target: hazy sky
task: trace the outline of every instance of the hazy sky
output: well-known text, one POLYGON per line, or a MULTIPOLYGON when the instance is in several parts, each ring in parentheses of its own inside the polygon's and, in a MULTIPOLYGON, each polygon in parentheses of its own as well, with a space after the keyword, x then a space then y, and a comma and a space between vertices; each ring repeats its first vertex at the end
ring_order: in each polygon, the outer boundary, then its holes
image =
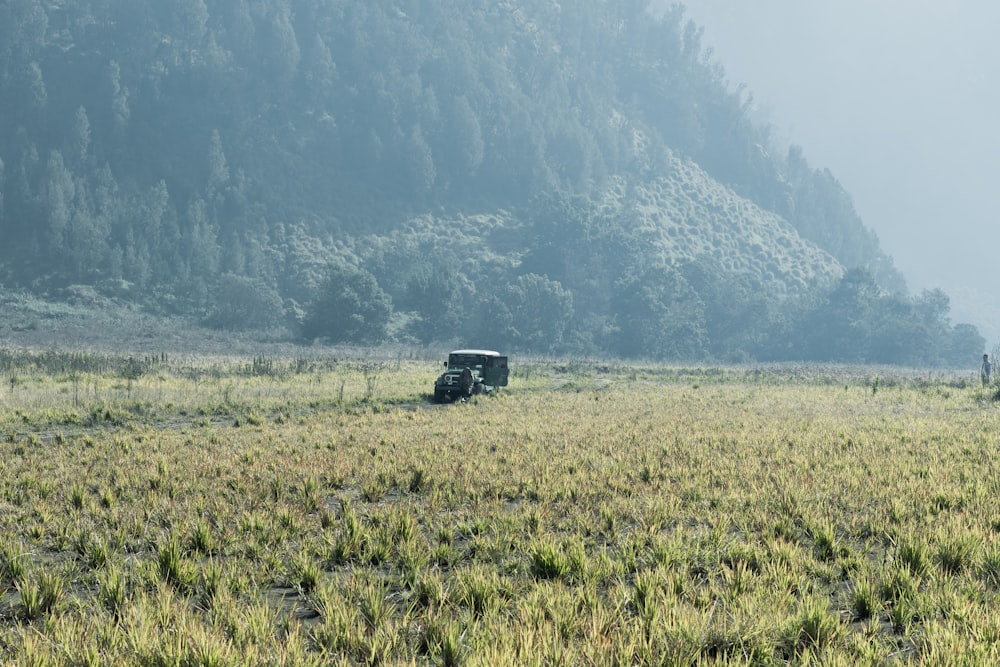
POLYGON ((703 45, 712 47, 732 84, 744 83, 753 94, 763 119, 772 124, 781 142, 801 144, 812 167, 828 167, 852 196, 857 210, 906 277, 912 292, 940 286, 952 297, 952 321, 973 321, 986 337, 988 349, 1000 340, 1000 205, 995 201, 1000 153, 1000 42, 995 35, 1000 22, 1000 1, 983 0, 687 0, 687 15, 704 28, 703 45))

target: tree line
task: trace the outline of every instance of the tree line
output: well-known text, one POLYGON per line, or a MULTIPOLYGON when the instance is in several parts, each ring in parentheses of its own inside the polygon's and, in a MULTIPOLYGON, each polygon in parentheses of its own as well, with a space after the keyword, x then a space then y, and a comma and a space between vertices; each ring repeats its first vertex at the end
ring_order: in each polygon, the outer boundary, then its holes
POLYGON ((374 237, 358 247, 351 265, 335 264, 319 283, 317 300, 305 318, 302 333, 308 339, 368 343, 391 340, 414 343, 462 345, 466 340, 503 350, 566 355, 602 355, 659 360, 747 362, 793 360, 854 363, 882 363, 915 366, 962 366, 980 355, 985 342, 974 326, 949 322, 949 297, 938 289, 911 296, 881 288, 870 271, 858 268, 845 271, 839 278, 823 280, 784 298, 775 298, 758 275, 725 271, 708 255, 668 263, 639 251, 648 244, 641 227, 631 226, 580 196, 548 195, 535 200, 516 233, 531 248, 515 261, 501 252, 512 223, 493 219, 456 220, 444 228, 431 219, 418 220, 386 237, 374 237))

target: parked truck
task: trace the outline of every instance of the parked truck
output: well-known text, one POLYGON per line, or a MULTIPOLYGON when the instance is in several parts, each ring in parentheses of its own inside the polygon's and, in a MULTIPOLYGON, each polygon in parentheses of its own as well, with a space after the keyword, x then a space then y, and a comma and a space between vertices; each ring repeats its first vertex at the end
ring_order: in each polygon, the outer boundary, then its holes
POLYGON ((508 385, 508 358, 495 351, 478 349, 462 349, 452 351, 444 365, 446 370, 436 380, 434 386, 434 401, 439 402, 467 399, 473 395, 495 391, 508 385))

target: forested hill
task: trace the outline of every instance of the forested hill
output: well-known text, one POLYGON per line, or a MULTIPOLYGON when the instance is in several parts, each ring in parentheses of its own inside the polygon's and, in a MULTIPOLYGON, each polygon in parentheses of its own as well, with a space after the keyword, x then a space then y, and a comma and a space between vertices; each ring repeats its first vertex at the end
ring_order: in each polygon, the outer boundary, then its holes
POLYGON ((291 336, 342 341, 480 342, 516 351, 606 353, 659 358, 819 358, 934 363, 961 358, 982 341, 969 327, 951 327, 944 294, 905 295, 905 284, 833 175, 809 165, 802 149, 780 150, 749 116, 750 94, 731 85, 679 5, 654 11, 647 1, 459 0, 5 0, 0 12, 0 283, 54 295, 80 286, 166 314, 188 314, 218 328, 287 327, 291 336), (847 308, 852 316, 831 331, 823 316, 847 308), (927 335, 914 344, 913 327, 927 335))

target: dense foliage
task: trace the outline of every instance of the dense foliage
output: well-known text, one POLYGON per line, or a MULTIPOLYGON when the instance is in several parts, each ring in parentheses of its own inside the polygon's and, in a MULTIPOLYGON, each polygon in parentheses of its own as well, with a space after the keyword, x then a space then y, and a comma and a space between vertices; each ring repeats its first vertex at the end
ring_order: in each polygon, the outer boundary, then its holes
MULTIPOLYGON (((571 11, 554 2, 278 0, 124 0, 76 1, 8 0, 0 8, 0 279, 42 292, 83 284, 167 314, 195 315, 217 328, 239 329, 286 325, 299 336, 366 342, 387 338, 447 343, 476 338, 502 347, 543 352, 585 352, 661 358, 827 358, 911 363, 965 361, 983 348, 974 331, 952 328, 944 312, 904 295, 905 285, 832 174, 810 167, 800 149, 775 150, 767 129, 750 121, 746 91, 731 88, 679 5, 651 14, 646 0, 577 2, 571 11), (664 175, 679 156, 763 211, 776 214, 845 267, 859 267, 880 285, 862 312, 850 312, 837 325, 851 329, 842 341, 825 341, 826 300, 841 303, 835 274, 796 295, 773 295, 762 276, 722 270, 709 254, 681 263, 649 251, 637 220, 604 215, 599 204, 612 183, 640 184, 664 175), (349 312, 343 310, 363 292, 376 300, 349 312)), ((775 255, 783 249, 762 246, 751 252, 775 255)))

